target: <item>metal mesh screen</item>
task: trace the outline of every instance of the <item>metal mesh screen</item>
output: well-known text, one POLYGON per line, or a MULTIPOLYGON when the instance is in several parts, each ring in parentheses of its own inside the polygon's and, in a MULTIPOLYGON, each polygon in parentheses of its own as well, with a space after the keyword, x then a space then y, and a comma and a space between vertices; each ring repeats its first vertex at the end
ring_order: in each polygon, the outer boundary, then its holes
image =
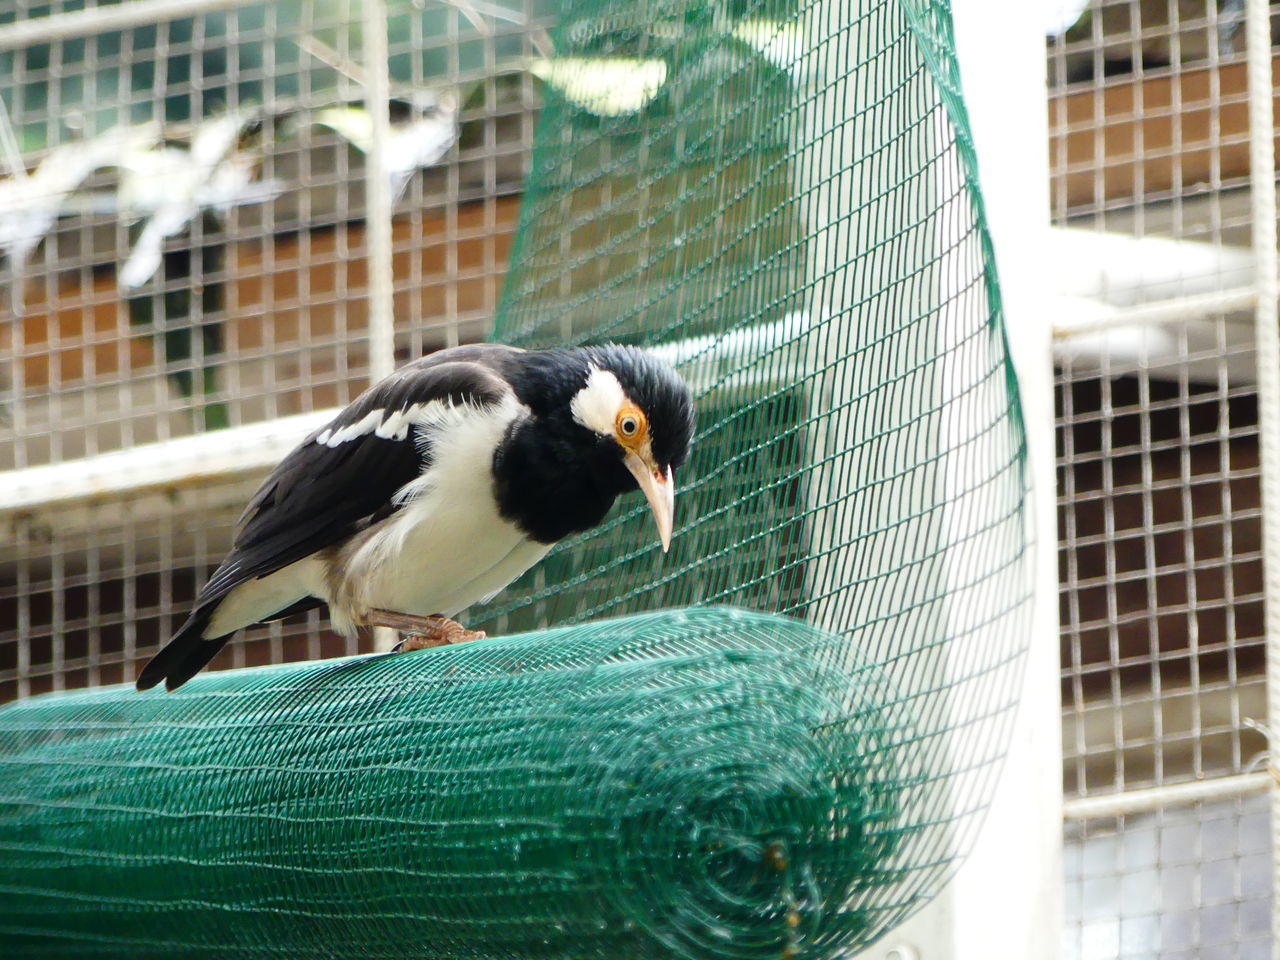
POLYGON ((1064 780, 1068 800, 1154 790, 1145 813, 1068 823, 1068 957, 1262 956, 1268 952, 1269 885, 1257 877, 1268 854, 1266 804, 1254 798, 1167 807, 1157 791, 1182 782, 1223 779, 1225 795, 1247 786, 1267 743, 1247 721, 1266 721, 1258 403, 1254 367, 1248 94, 1243 3, 1095 2, 1048 41, 1052 197, 1062 288, 1056 323, 1064 780))
MULTIPOLYGON (((1227 356, 1242 366, 1250 361, 1248 349, 1188 349, 1184 323, 1164 328, 1177 355, 1126 361, 1107 353, 1099 371, 1080 371, 1071 359, 1063 363, 1060 383, 1062 532, 1066 788, 1069 795, 1082 796, 1240 772, 1264 745, 1259 733, 1243 728, 1243 718, 1265 718, 1265 700, 1256 408, 1253 386, 1229 377, 1227 356), (1215 379, 1191 379, 1197 363, 1215 379)), ((1228 320, 1206 320, 1207 328, 1225 336, 1228 320)))
MULTIPOLYGON (((173 500, 129 492, 130 482, 143 483, 147 456, 89 465, 78 473, 108 472, 120 495, 90 508, 71 506, 90 486, 72 483, 72 501, 46 502, 34 478, 30 510, 3 503, 4 537, 14 545, 0 560, 0 699, 124 678, 180 621, 193 589, 219 561, 256 472, 287 450, 291 433, 246 468, 236 457, 260 441, 240 428, 344 404, 369 383, 370 345, 364 187, 362 5, 356 2, 228 5, 202 14, 107 29, 100 24, 58 35, 60 13, 74 14, 84 4, 10 6, 0 21, 0 225, 0 471, 50 466, 224 428, 195 478, 182 476, 173 500), (35 23, 43 28, 35 43, 5 44, 3 31, 35 23)), ((488 335, 510 246, 531 143, 539 83, 528 70, 554 4, 515 1, 486 5, 483 18, 447 4, 392 5, 388 23, 394 210, 392 230, 396 362, 488 335)), ((370 648, 334 639, 315 618, 251 635, 251 644, 224 655, 221 666, 370 648)), ((129 8, 113 3, 103 14, 116 17, 129 8)))
MULTIPOLYGON (((572 0, 552 34, 556 56, 529 66, 550 79, 495 336, 527 345, 611 337, 651 347, 679 367, 697 396, 700 430, 682 474, 679 544, 659 566, 657 545, 637 536, 634 500, 547 559, 538 590, 522 582, 468 621, 552 628, 408 654, 205 674, 172 696, 120 686, 24 699, 0 711, 0 761, 9 771, 0 800, 0 885, 15 892, 0 908, 13 949, 31 954, 79 942, 117 955, 314 955, 842 957, 929 902, 968 849, 993 790, 1017 700, 1029 594, 1023 428, 946 4, 871 0, 715 6, 695 0, 572 0)), ((155 542, 132 600, 149 604, 150 572, 172 601, 188 592, 226 523, 214 501, 195 497, 125 543, 155 542)), ((173 450, 191 458, 183 482, 199 479, 205 437, 146 452, 147 488, 182 497, 173 450)), ((42 613, 51 674, 70 663, 66 627, 104 593, 42 613)), ((24 470, 12 495, 54 503, 75 477, 58 464, 24 470)), ((241 444, 238 477, 270 454, 277 422, 230 424, 241 444)), ((208 429, 216 379, 191 362, 185 371, 208 429)), ((278 659, 309 644, 289 629, 271 636, 261 659, 278 659)), ((328 33, 306 52, 337 61, 347 50, 328 33)), ((352 114, 329 112, 307 123, 341 133, 352 114)), ((385 313, 370 310, 368 368, 385 313)), ((59 545, 111 563, 87 538, 59 545)), ((52 557, 50 582, 82 574, 52 557)), ((381 170, 366 174, 372 207, 382 193, 381 170)), ((59 512, 53 531, 66 538, 75 516, 59 512)))
MULTIPOLYGON (((14 576, 0 587, 0 609, 12 635, 0 648, 0 698, 6 700, 40 693, 130 680, 139 661, 166 641, 180 624, 197 590, 223 557, 237 516, 256 485, 255 480, 188 490, 172 496, 139 496, 105 508, 85 507, 47 536, 25 545, 22 560, 10 567, 14 576)), ((327 619, 316 614, 249 630, 245 642, 229 646, 217 665, 227 667, 350 654, 372 649, 370 638, 349 641, 327 629, 327 619)))
POLYGON ((1270 956, 1271 896, 1270 818, 1265 797, 1254 796, 1172 808, 1147 814, 1077 822, 1068 826, 1066 848, 1066 955, 1082 957, 1167 958, 1237 958, 1241 960, 1263 960, 1270 956))
MULTIPOLYGON (((6 303, 16 322, 5 327, 8 431, 0 444, 0 469, 53 462, 199 431, 345 403, 367 384, 367 255, 363 240, 362 66, 359 62, 360 4, 259 4, 0 51, 7 129, 29 174, 11 170, 6 303)), ((504 16, 473 25, 453 6, 431 4, 390 18, 394 140, 390 148, 401 212, 395 226, 402 354, 485 336, 528 151, 535 83, 524 68, 538 20, 534 6, 494 7, 504 16), (434 133, 441 140, 438 156, 424 145, 434 133)))

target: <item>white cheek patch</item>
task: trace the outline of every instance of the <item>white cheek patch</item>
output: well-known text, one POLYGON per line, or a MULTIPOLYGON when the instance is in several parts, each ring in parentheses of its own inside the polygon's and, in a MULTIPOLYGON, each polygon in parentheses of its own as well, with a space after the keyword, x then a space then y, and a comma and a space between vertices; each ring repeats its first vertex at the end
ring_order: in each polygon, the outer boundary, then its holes
POLYGON ((612 372, 591 366, 586 385, 573 397, 569 409, 575 421, 594 432, 604 435, 613 435, 617 413, 627 400, 626 394, 617 378, 612 372))

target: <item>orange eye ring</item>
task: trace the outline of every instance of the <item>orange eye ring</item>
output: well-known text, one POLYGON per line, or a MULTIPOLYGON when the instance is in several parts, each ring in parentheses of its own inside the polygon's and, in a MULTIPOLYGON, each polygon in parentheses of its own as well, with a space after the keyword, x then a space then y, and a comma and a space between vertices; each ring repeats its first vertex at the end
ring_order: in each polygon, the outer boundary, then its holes
POLYGON ((615 420, 615 434, 620 444, 627 447, 633 447, 642 444, 647 437, 648 429, 647 420, 643 412, 635 404, 627 403, 618 411, 615 420))

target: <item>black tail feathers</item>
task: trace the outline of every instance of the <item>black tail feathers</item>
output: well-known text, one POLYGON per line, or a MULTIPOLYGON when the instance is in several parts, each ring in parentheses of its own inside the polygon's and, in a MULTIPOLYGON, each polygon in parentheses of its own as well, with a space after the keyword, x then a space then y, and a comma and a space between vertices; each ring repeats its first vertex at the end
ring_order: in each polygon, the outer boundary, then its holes
POLYGON ((137 678, 136 687, 139 691, 149 689, 164 680, 168 692, 177 689, 209 663, 225 644, 227 636, 206 640, 200 636, 211 618, 216 604, 197 608, 173 637, 147 664, 137 678))

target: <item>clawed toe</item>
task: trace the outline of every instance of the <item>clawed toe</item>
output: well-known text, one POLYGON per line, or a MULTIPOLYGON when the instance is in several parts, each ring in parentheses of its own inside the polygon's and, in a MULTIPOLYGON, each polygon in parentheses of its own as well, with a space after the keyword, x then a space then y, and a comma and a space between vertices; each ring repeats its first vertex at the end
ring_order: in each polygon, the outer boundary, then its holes
POLYGON ((475 631, 465 628, 453 620, 442 618, 429 618, 427 629, 423 632, 410 633, 401 639, 392 649, 393 653, 427 649, 486 638, 487 634, 483 631, 475 631))

